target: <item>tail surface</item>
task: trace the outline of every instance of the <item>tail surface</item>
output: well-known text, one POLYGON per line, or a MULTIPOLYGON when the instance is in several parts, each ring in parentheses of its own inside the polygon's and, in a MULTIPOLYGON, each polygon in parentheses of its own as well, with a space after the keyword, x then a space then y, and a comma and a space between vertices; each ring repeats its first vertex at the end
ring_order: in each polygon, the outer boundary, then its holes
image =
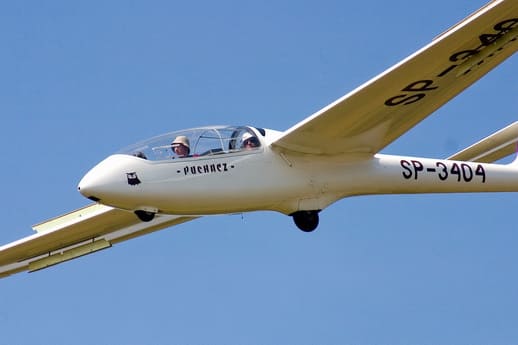
MULTIPOLYGON (((518 138, 518 121, 496 132, 474 144, 455 154, 447 158, 448 160, 468 161, 484 163, 492 163, 500 159, 504 158, 517 152, 518 138)), ((514 164, 518 164, 518 157, 511 163, 514 164)))

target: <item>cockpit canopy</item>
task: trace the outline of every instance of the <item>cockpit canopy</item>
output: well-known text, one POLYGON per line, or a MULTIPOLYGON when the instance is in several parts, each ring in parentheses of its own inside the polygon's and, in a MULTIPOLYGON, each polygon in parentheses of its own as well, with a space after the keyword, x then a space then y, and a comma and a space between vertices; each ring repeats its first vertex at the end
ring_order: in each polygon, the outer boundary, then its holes
MULTIPOLYGON (((249 127, 243 126, 215 126, 190 129, 172 132, 148 139, 127 147, 117 153, 133 155, 145 159, 156 161, 215 155, 242 151, 247 150, 257 150, 262 145, 255 131, 249 127), (175 148, 179 146, 184 146, 183 150, 175 148)), ((264 130, 257 129, 258 132, 264 135, 264 130)))

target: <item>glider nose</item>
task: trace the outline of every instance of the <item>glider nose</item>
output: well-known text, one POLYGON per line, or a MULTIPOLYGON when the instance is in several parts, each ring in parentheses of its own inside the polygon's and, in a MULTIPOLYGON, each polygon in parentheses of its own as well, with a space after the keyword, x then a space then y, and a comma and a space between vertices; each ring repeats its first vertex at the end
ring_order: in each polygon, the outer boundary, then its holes
POLYGON ((97 202, 108 203, 121 192, 121 186, 123 186, 123 178, 127 175, 121 171, 127 164, 124 163, 125 157, 122 155, 113 155, 102 161, 90 170, 81 180, 78 185, 79 192, 84 196, 89 199, 97 202))
POLYGON ((81 180, 78 185, 78 190, 81 194, 87 198, 97 202, 101 200, 102 191, 102 187, 106 184, 104 180, 106 176, 104 165, 105 165, 104 160, 89 171, 85 175, 81 180))
POLYGON ((100 197, 95 196, 100 194, 98 188, 102 185, 101 180, 101 176, 102 176, 96 166, 87 173, 81 180, 78 185, 78 190, 81 194, 87 198, 96 202, 101 201, 100 197))

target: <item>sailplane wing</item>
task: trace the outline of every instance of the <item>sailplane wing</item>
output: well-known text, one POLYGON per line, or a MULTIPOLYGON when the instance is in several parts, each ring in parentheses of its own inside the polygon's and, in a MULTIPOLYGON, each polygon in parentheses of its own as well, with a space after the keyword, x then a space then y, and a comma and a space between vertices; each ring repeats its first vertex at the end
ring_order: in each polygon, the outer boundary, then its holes
POLYGON ((289 129, 271 145, 282 151, 292 151, 309 154, 332 155, 347 153, 356 153, 372 155, 381 150, 509 57, 518 50, 518 1, 514 0, 492 1, 437 37, 429 44, 404 60, 289 129))
POLYGON ((34 226, 35 234, 0 247, 0 278, 22 271, 35 271, 103 249, 111 247, 113 244, 168 227, 180 224, 196 218, 191 216, 157 215, 151 222, 142 222, 131 212, 97 204, 93 204, 34 226))

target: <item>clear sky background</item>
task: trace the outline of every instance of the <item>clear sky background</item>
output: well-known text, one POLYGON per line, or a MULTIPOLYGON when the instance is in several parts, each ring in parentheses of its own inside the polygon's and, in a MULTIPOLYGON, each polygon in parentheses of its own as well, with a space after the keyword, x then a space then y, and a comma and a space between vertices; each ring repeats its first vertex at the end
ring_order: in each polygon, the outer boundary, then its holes
MULTIPOLYGON (((29 344, 512 344, 518 340, 518 227, 516 223, 517 193, 460 195, 372 196, 343 199, 322 212, 320 227, 310 235, 297 230, 290 217, 272 212, 207 217, 114 246, 110 249, 32 274, 22 273, 0 281, 0 345, 29 344)), ((0 85, 2 210, 0 245, 30 235, 31 225, 90 203, 76 191, 77 183, 88 169, 108 155, 129 144, 163 132, 212 124, 249 124, 283 131, 427 44, 431 39, 484 4, 485 0, 387 1, 219 1, 7 1, 0 4, 0 85)), ((444 158, 518 119, 518 59, 516 55, 384 150, 388 153, 444 158)))

